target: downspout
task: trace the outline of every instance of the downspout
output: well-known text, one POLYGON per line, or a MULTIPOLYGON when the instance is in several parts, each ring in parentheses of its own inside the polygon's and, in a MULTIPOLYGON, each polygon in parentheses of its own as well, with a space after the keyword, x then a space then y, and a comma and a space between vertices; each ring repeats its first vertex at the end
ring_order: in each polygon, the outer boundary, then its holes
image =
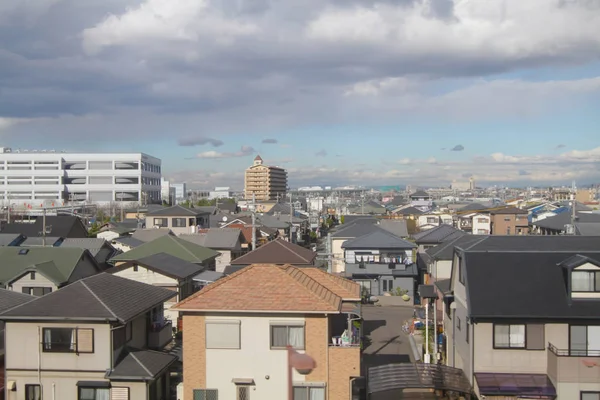
POLYGON ((330 368, 329 359, 329 347, 330 339, 329 334, 330 330, 329 321, 330 316, 327 314, 325 314, 326 320, 326 332, 328 333, 325 339, 326 341, 326 380, 327 384, 326 391, 326 398, 329 399, 330 391, 329 372, 330 368))
POLYGON ((470 325, 472 329, 470 333, 471 341, 471 385, 475 384, 474 375, 475 364, 474 359, 475 359, 474 352, 475 344, 474 325, 472 322, 470 325))
POLYGON ((55 393, 56 395, 55 388, 56 390, 56 385, 53 381, 52 386, 52 400, 56 400, 55 393))
POLYGON ((38 384, 40 388, 41 399, 43 399, 43 387, 41 379, 41 365, 42 341, 42 331, 40 326, 38 326, 38 369, 37 367, 38 373, 38 384))

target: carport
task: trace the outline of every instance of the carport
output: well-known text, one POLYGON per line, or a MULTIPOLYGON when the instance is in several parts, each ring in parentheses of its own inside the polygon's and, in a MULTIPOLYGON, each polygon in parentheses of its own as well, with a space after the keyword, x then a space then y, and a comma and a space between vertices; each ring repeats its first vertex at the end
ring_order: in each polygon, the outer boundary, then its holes
POLYGON ((372 400, 428 399, 447 398, 452 395, 461 395, 468 399, 475 399, 471 385, 461 369, 441 365, 417 363, 399 363, 368 368, 367 376, 367 399, 372 400))

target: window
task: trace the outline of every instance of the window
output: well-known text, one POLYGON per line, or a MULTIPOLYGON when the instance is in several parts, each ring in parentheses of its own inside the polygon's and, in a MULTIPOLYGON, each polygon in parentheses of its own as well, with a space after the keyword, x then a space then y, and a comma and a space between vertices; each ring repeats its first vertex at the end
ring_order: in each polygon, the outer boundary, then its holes
POLYGON ((153 225, 155 226, 164 227, 168 227, 168 219, 166 218, 154 218, 153 225))
POLYGON ((26 385, 25 386, 25 400, 41 400, 41 389, 40 385, 28 384, 26 385))
POLYGON ((31 272, 30 274, 30 278, 31 280, 35 280, 36 278, 36 274, 35 272, 31 272))
POLYGON ((391 280, 389 281, 388 282, 388 291, 390 291, 390 293, 393 289, 393 281, 391 280))
POLYGON ((22 293, 23 293, 35 296, 42 296, 48 294, 52 292, 52 288, 50 287, 23 287, 22 289, 22 293))
POLYGON ((172 221, 172 227, 186 227, 186 218, 173 218, 172 221))
POLYGON ((505 349, 525 349, 525 325, 506 325, 494 324, 494 348, 505 349))
POLYGON ((596 357, 600 356, 600 344, 598 339, 600 338, 600 325, 572 325, 570 327, 569 348, 571 356, 579 356, 596 357))
POLYGON ((584 391, 580 392, 580 400, 600 400, 600 392, 582 392, 584 391))
POLYGON ((488 220, 485 218, 477 218, 476 221, 478 223, 488 223, 488 220))
POLYGON ((461 330, 461 319, 458 317, 456 317, 456 326, 458 330, 461 330))
POLYGON ((94 340, 93 329, 71 328, 43 328, 43 352, 76 353, 94 353, 94 340))
POLYGON ((237 400, 250 400, 250 387, 247 385, 237 385, 236 388, 237 396, 237 400))
POLYGON ((428 224, 432 224, 437 222, 437 218, 435 217, 427 217, 427 222, 428 224))
POLYGON ((271 348, 286 348, 287 345, 291 345, 295 349, 304 349, 305 347, 304 339, 305 333, 305 329, 304 325, 274 324, 271 327, 271 348))
POLYGON ((112 386, 110 390, 110 399, 113 400, 129 400, 129 388, 127 387, 116 387, 112 386))
POLYGON ((470 337, 470 325, 467 321, 465 336, 466 343, 469 343, 470 337))
POLYGON ((600 292, 600 271, 573 271, 571 274, 571 290, 574 292, 600 292))
POLYGON ((293 389, 293 400, 325 400, 325 387, 313 387, 295 386, 293 389))
POLYGON ((193 400, 218 400, 218 390, 216 389, 194 389, 193 392, 193 400))
POLYGON ((238 320, 208 320, 206 323, 206 349, 240 349, 240 328, 241 322, 238 320))
POLYGON ((504 217, 504 221, 506 222, 510 222, 511 220, 511 218, 509 217, 504 217))
POLYGON ((458 278, 460 283, 463 284, 465 283, 464 273, 464 269, 463 265, 462 260, 460 257, 456 257, 455 260, 458 265, 458 278))
POLYGON ((507 227, 506 229, 506 233, 507 235, 511 235, 511 227, 507 227))
POLYGON ((138 272, 138 265, 134 265, 133 267, 133 271, 136 272, 138 272))
POLYGON ((110 400, 110 388, 105 388, 79 387, 78 400, 110 400))

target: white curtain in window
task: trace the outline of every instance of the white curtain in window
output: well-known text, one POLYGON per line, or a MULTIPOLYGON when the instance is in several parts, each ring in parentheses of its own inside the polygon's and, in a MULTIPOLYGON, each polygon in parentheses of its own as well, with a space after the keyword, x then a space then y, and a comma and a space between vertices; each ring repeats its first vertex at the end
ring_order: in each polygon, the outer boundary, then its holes
POLYGON ((593 284, 594 276, 594 272, 578 271, 574 271, 571 276, 572 278, 572 291, 581 292, 589 292, 594 290, 593 284))
POLYGON ((51 331, 50 329, 46 329, 44 332, 44 347, 46 350, 50 350, 51 348, 51 344, 52 338, 51 331))
POLYGON ((511 347, 524 347, 525 345, 525 326, 523 325, 511 325, 510 328, 510 341, 511 347))
POLYGON ((283 326, 273 326, 272 329, 272 346, 275 347, 286 347, 288 343, 288 336, 287 327, 283 326))
POLYGON ((289 345, 295 348, 300 348, 300 349, 304 348, 304 326, 290 326, 288 333, 289 334, 288 341, 289 345))
POLYGON ((324 388, 311 388, 310 391, 310 399, 308 400, 325 400, 325 392, 324 388))
POLYGON ((76 334, 77 330, 75 329, 74 328, 71 332, 70 345, 70 349, 71 351, 75 351, 76 349, 76 334))
POLYGON ((110 389, 106 388, 107 389, 102 388, 104 389, 96 389, 96 395, 95 400, 110 400, 110 389))

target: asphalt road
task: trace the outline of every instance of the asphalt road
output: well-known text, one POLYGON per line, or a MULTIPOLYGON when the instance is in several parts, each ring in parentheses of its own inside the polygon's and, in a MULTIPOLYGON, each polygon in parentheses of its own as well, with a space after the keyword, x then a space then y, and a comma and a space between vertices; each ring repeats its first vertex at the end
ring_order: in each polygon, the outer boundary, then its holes
POLYGON ((413 317, 413 307, 391 306, 363 306, 362 310, 364 323, 365 348, 363 352, 363 362, 362 364, 365 369, 370 367, 392 363, 414 362, 411 348, 408 337, 401 329, 403 322, 413 317))

